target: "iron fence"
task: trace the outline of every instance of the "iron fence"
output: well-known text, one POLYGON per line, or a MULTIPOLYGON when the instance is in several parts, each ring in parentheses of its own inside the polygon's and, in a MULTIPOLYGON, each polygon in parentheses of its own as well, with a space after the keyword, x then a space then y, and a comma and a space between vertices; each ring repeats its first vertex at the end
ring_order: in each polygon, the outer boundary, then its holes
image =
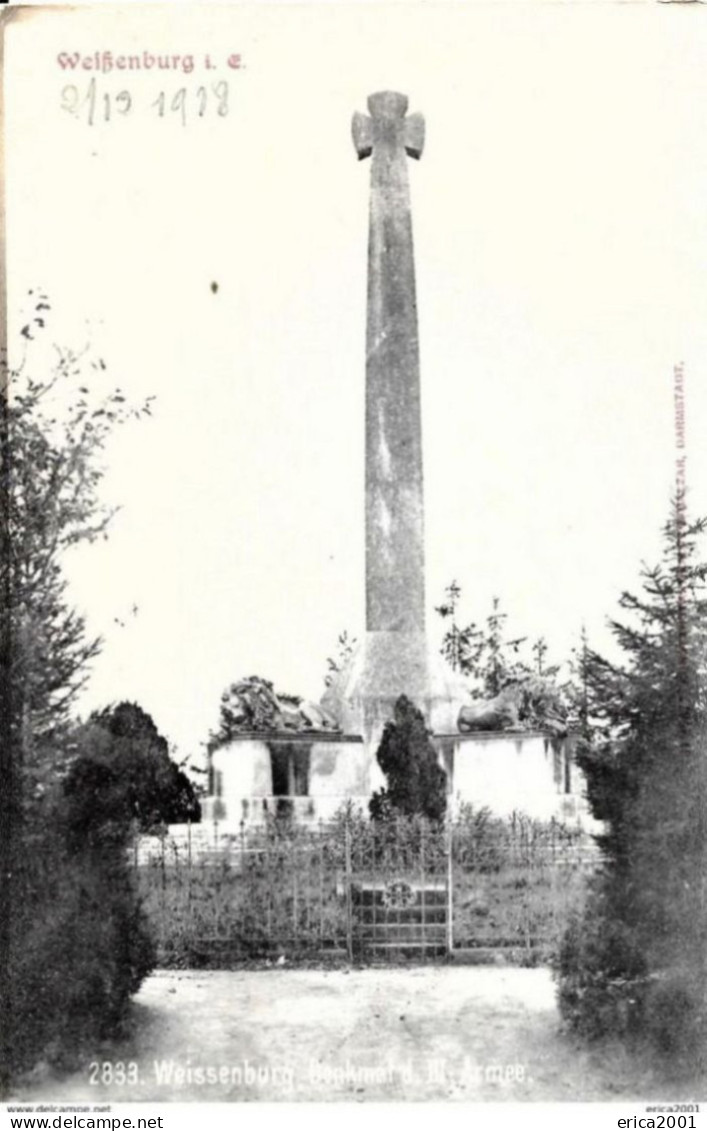
POLYGON ((587 837, 553 822, 542 824, 522 817, 494 818, 482 811, 442 824, 413 818, 375 823, 355 815, 313 828, 276 820, 262 828, 234 836, 205 838, 189 830, 183 839, 161 838, 148 853, 136 842, 132 859, 145 910, 155 931, 161 961, 167 965, 231 965, 250 960, 295 960, 343 957, 363 961, 406 958, 433 959, 463 951, 520 951, 521 960, 536 961, 554 948, 572 912, 582 907, 588 876, 598 861, 594 845, 587 837))

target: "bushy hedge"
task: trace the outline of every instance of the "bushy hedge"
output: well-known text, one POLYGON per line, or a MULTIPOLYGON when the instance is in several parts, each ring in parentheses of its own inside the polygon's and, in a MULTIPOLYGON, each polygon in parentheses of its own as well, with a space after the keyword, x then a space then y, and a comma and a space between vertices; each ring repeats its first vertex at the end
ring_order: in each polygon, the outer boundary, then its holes
POLYGON ((554 961, 561 1015, 574 1031, 591 1040, 607 1037, 618 1038, 633 1046, 648 1046, 657 1052, 667 1067, 688 1073, 707 1067, 705 1043, 707 1012, 705 1008, 705 984, 692 964, 682 964, 675 968, 658 971, 652 969, 638 933, 609 915, 599 891, 589 899, 582 915, 574 917, 565 933, 554 961))
POLYGON ((155 950, 125 851, 132 830, 128 821, 108 818, 96 797, 95 819, 90 818, 90 799, 81 783, 92 777, 79 765, 49 802, 33 812, 34 832, 24 831, 20 846, 11 964, 13 1072, 21 1072, 41 1061, 64 1068, 73 1064, 79 1054, 86 1055, 103 1038, 115 1034, 125 1016, 129 999, 155 964, 155 950))
POLYGON ((554 969, 559 985, 558 997, 561 1015, 575 1031, 588 1038, 597 1038, 610 1033, 618 1037, 636 1035, 641 1027, 643 999, 647 983, 647 967, 644 955, 632 933, 625 925, 608 917, 600 892, 594 892, 582 913, 571 918, 554 961, 554 969))

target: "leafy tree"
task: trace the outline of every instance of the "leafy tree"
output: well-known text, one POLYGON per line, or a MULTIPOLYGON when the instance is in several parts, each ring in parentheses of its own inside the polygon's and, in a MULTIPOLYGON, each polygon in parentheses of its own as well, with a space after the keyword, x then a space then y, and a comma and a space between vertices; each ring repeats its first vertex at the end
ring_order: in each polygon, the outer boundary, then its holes
MULTIPOLYGON (((6 355, 0 357, 0 588, 2 595, 0 626, 2 783, 0 982, 3 1023, 0 1056, 0 1089, 7 1084, 9 1066, 27 1066, 49 1042, 64 1050, 118 1016, 152 962, 152 950, 124 858, 128 823, 117 821, 112 840, 89 842, 77 834, 69 851, 71 795, 62 791, 58 769, 67 765, 71 709, 100 643, 88 637, 83 618, 69 604, 63 570, 64 552, 77 544, 105 536, 112 512, 99 499, 103 452, 114 426, 150 410, 129 408, 120 390, 102 392, 104 361, 57 348, 48 363, 34 344, 19 367, 9 372, 6 355), (28 805, 34 806, 33 821, 25 820, 28 805)), ((49 305, 44 295, 30 295, 32 311, 21 335, 32 344, 45 326, 49 305)))
POLYGON ((78 756, 73 762, 65 783, 65 793, 72 798, 76 824, 85 835, 90 828, 104 836, 113 822, 132 821, 143 833, 168 824, 200 820, 201 810, 195 788, 183 770, 170 758, 167 740, 160 734, 151 716, 135 703, 124 702, 96 713, 74 734, 78 756))
POLYGON ((697 542, 707 525, 703 520, 688 523, 677 504, 665 528, 662 561, 641 571, 642 588, 639 594, 623 593, 618 603, 629 619, 609 622, 624 659, 614 664, 584 645, 580 667, 583 696, 583 732, 577 759, 585 773, 591 808, 606 830, 599 838, 605 862, 584 920, 569 931, 558 959, 561 1007, 572 1024, 582 1031, 595 1033, 618 1029, 650 1033, 663 1048, 684 1046, 704 1026, 705 934, 704 868, 707 861, 705 819, 705 742, 707 738, 707 624, 706 565, 697 559, 697 542))
POLYGON ((393 720, 385 725, 377 754, 378 763, 387 779, 387 787, 374 793, 369 804, 370 814, 376 820, 395 814, 409 816, 420 815, 433 820, 442 820, 446 810, 446 774, 439 764, 437 753, 431 741, 423 714, 407 697, 401 695, 395 703, 393 720))
MULTIPOLYGON (((120 389, 101 393, 106 367, 103 360, 56 347, 48 377, 32 376, 29 356, 10 376, 13 393, 8 409, 9 473, 9 588, 12 629, 12 713, 18 755, 30 776, 41 774, 43 751, 51 747, 55 750, 69 720, 71 708, 87 678, 90 662, 98 653, 101 641, 87 635, 85 619, 68 603, 62 557, 69 548, 107 536, 107 528, 115 511, 100 499, 99 490, 105 469, 101 458, 114 428, 122 423, 150 412, 150 399, 139 409, 129 406, 120 389)), ((44 295, 35 298, 33 316, 22 333, 31 340, 44 323, 49 306, 44 295)))

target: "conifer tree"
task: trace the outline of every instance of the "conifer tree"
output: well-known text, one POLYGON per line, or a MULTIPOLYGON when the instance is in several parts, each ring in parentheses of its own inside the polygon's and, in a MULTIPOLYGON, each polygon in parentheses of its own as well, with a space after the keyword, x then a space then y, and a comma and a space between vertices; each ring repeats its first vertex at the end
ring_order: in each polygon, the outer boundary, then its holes
POLYGON ((465 675, 475 674, 483 649, 483 631, 473 622, 463 626, 458 623, 458 612, 462 591, 455 579, 445 589, 445 599, 440 606, 436 606, 435 610, 449 625, 443 637, 441 652, 453 670, 465 675))
MULTIPOLYGON (((460 585, 454 579, 445 590, 445 601, 434 609, 448 625, 443 637, 441 652, 453 669, 470 678, 475 692, 488 697, 496 696, 506 684, 536 670, 524 661, 520 651, 527 637, 507 638, 504 632, 508 614, 501 611, 499 598, 494 596, 491 609, 483 628, 473 622, 463 625, 459 623, 459 609, 462 593, 460 585)), ((540 675, 547 646, 542 638, 532 647, 536 657, 535 665, 540 675)), ((552 668, 543 673, 554 675, 558 669, 552 668)))
POLYGON ((422 712, 405 696, 400 696, 394 706, 394 719, 386 724, 377 754, 377 760, 387 780, 387 788, 376 792, 371 799, 370 808, 371 815, 375 820, 391 815, 427 817, 431 820, 442 820, 446 810, 446 774, 440 765, 422 712))
POLYGON ((579 1030, 596 1033, 619 1028, 652 1034, 661 1046, 679 1046, 687 1033, 698 1031, 704 1020, 704 958, 705 938, 704 871, 706 862, 705 801, 707 610, 707 565, 697 559, 697 542, 707 525, 703 519, 689 523, 677 501, 664 528, 663 553, 658 565, 641 569, 641 593, 624 592, 618 602, 628 618, 609 622, 623 659, 616 664, 585 646, 579 664, 583 690, 582 733, 576 757, 586 776, 588 797, 594 816, 605 824, 598 840, 605 860, 583 923, 571 926, 559 957, 560 1003, 566 1016, 579 1030))

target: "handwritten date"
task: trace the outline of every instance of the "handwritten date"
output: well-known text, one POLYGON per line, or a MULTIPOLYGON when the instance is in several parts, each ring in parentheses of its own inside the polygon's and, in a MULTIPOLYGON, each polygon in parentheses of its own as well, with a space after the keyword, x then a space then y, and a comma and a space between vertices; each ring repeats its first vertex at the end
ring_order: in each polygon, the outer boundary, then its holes
POLYGON ((172 90, 161 90, 149 96, 139 98, 126 89, 117 92, 101 89, 93 77, 85 86, 71 84, 64 86, 61 92, 61 109, 91 126, 133 116, 139 112, 147 111, 157 119, 178 121, 184 127, 191 121, 212 117, 226 117, 229 112, 229 86, 225 80, 192 87, 183 86, 172 90))

